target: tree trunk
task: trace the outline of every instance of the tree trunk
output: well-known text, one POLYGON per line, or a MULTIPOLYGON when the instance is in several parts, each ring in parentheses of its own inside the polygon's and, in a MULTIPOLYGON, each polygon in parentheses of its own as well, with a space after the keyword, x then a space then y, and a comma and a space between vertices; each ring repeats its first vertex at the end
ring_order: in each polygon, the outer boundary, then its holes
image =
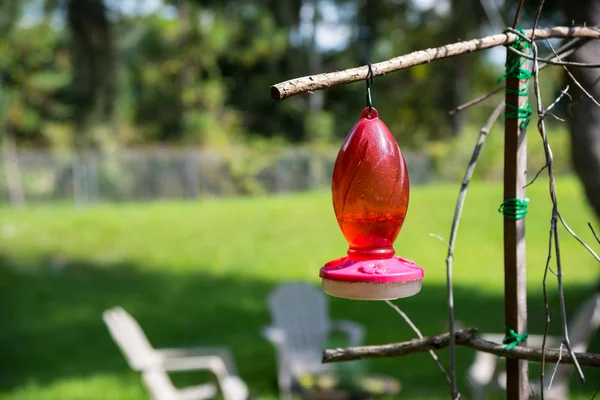
POLYGON ((115 110, 115 101, 117 90, 115 52, 110 23, 107 18, 107 12, 103 0, 70 0, 67 7, 68 21, 72 37, 73 60, 74 60, 73 102, 75 106, 76 138, 76 146, 80 149, 88 147, 90 143, 89 135, 92 128, 99 125, 104 125, 108 126, 112 123, 115 110))
MULTIPOLYGON (((573 99, 570 105, 568 118, 571 137, 571 154, 573 166, 583 185, 587 197, 596 215, 600 220, 600 108, 576 85, 571 82, 571 94, 573 99)), ((593 25, 600 24, 600 0, 567 0, 565 8, 569 23, 593 25)), ((569 68, 575 79, 579 81, 588 93, 600 102, 600 69, 578 68, 569 68)), ((570 61, 589 63, 600 63, 600 40, 593 40, 585 44, 570 57, 570 61)), ((567 75, 567 80, 571 80, 567 75)))

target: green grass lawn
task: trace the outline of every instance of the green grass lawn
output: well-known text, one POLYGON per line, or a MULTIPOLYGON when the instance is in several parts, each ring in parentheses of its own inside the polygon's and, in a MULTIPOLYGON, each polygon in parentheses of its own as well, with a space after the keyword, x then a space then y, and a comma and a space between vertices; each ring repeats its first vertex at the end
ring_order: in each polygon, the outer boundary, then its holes
MULTIPOLYGON (((269 320, 266 304, 267 295, 280 281, 300 280, 319 285, 318 269, 328 260, 345 255, 347 247, 335 220, 329 192, 272 197, 141 204, 100 205, 77 210, 70 205, 35 206, 21 210, 0 207, 0 399, 146 399, 138 374, 131 372, 102 322, 100 313, 107 308, 119 304, 136 317, 155 347, 226 345, 231 348, 242 377, 259 398, 274 398, 277 392, 274 351, 258 332, 269 320)), ((497 211, 501 198, 501 186, 497 184, 475 183, 468 196, 455 255, 455 287, 456 315, 463 326, 476 326, 483 332, 502 332, 503 326, 502 217, 497 211)), ((459 185, 413 187, 407 221, 395 245, 398 254, 416 261, 425 268, 424 288, 418 295, 394 302, 407 312, 425 335, 446 331, 445 245, 429 233, 447 237, 459 185)), ((546 182, 542 178, 529 188, 530 210, 527 219, 527 243, 530 332, 541 333, 544 321, 541 282, 546 256, 551 205, 546 182)), ((415 354, 403 358, 368 361, 364 365, 369 371, 386 373, 402 380, 402 398, 447 399, 448 386, 428 354, 415 354)), ((332 317, 355 320, 367 326, 366 343, 373 344, 408 340, 415 336, 398 315, 383 302, 364 302, 330 298, 332 317)), ((567 305, 570 312, 594 290, 600 276, 598 265, 563 228, 561 238, 567 305)), ((586 224, 594 219, 576 180, 562 179, 557 187, 563 214, 572 227, 589 242, 593 240, 586 224)), ((581 386, 573 375, 573 390, 579 399, 590 398, 600 382, 600 370, 584 367, 588 383, 581 386)), ((465 390, 465 370, 475 356, 470 349, 457 350, 460 390, 465 390)), ((550 283, 553 334, 560 333, 555 280, 550 283)), ((176 377, 178 384, 199 383, 196 373, 176 377)), ((447 349, 438 353, 447 363, 447 349)), ((590 350, 600 352, 597 340, 590 350)))

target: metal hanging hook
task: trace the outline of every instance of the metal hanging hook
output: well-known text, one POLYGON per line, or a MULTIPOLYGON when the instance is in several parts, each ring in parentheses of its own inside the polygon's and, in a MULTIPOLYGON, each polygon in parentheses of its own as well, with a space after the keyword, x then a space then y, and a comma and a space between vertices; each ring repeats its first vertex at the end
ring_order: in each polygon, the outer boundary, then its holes
POLYGON ((371 86, 373 83, 373 72, 371 63, 368 63, 368 72, 366 78, 367 93, 366 96, 367 107, 369 108, 369 114, 371 114, 372 108, 371 86))

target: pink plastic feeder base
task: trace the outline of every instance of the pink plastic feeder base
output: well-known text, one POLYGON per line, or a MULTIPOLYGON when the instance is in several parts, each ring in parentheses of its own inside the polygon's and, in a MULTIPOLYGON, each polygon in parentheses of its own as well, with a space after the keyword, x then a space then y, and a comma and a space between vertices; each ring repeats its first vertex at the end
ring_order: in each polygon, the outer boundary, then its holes
POLYGON ((387 259, 369 260, 361 260, 345 257, 331 261, 321 268, 320 273, 323 290, 332 296, 360 300, 389 300, 413 296, 421 290, 421 282, 425 271, 411 260, 395 256, 387 259))

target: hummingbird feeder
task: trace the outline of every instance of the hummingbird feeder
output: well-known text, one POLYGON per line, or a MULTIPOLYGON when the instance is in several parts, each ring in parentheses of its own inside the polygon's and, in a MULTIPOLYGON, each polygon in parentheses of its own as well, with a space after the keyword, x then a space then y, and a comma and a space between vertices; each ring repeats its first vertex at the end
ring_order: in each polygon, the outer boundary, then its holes
POLYGON ((409 202, 409 179, 404 158, 396 141, 385 124, 379 119, 377 110, 371 106, 369 92, 367 98, 368 107, 363 110, 360 118, 351 130, 339 152, 334 167, 332 179, 332 192, 334 211, 341 230, 349 245, 347 256, 329 262, 320 269, 323 290, 330 295, 343 298, 365 300, 388 300, 412 296, 420 291, 424 270, 411 260, 396 256, 393 246, 404 222, 409 202))

